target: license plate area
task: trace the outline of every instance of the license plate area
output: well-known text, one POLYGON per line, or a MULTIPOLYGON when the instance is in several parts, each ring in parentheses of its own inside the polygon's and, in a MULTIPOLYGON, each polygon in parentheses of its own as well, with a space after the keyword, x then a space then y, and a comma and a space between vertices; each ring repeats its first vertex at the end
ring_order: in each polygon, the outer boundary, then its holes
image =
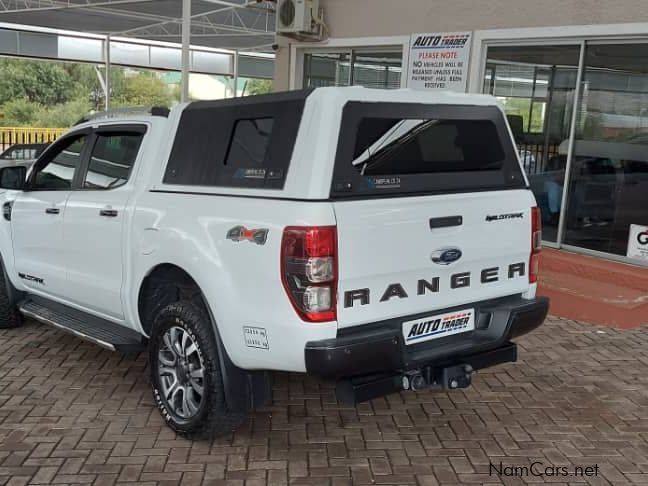
POLYGON ((439 314, 408 321, 402 323, 402 334, 406 345, 412 345, 446 337, 471 331, 475 329, 475 309, 465 309, 456 311, 439 314))

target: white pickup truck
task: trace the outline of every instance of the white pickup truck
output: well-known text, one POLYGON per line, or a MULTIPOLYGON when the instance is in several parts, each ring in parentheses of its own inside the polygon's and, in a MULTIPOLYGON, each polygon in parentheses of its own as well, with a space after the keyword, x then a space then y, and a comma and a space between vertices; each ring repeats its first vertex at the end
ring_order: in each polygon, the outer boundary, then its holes
POLYGON ((351 87, 298 91, 227 100, 196 102, 140 114, 101 114, 77 124, 42 154, 27 176, 20 166, 0 169, 1 200, 0 243, 4 279, 0 279, 0 327, 18 326, 22 315, 58 327, 112 350, 134 353, 148 349, 155 398, 166 421, 176 432, 189 437, 221 435, 235 429, 252 409, 270 399, 270 370, 302 372, 337 382, 338 400, 351 404, 399 391, 468 387, 473 370, 516 360, 516 345, 510 340, 539 326, 547 316, 548 300, 535 297, 541 218, 521 167, 506 119, 493 97, 351 87))

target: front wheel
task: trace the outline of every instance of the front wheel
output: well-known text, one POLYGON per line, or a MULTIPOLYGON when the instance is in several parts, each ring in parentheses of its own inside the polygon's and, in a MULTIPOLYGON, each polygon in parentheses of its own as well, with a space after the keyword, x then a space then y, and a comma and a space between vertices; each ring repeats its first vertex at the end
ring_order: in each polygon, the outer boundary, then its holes
POLYGON ((228 411, 225 399, 218 350, 211 321, 201 308, 188 301, 181 301, 166 306, 155 316, 149 343, 149 360, 154 397, 162 415, 170 427, 178 433, 189 438, 214 437, 226 434, 236 430, 245 417, 244 413, 228 411))

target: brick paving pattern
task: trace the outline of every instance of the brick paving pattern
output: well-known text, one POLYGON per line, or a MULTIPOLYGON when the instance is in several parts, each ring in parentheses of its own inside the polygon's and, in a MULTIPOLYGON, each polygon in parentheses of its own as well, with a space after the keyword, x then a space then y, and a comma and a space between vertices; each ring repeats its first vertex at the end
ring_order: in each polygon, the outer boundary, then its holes
POLYGON ((551 318, 539 331, 520 339, 520 362, 480 371, 470 389, 448 392, 402 393, 354 407, 337 405, 332 385, 294 374, 276 373, 273 405, 256 412, 236 434, 209 442, 191 442, 177 437, 165 426, 153 404, 147 376, 146 355, 126 356, 108 352, 48 327, 30 322, 18 330, 0 330, 0 484, 145 484, 282 485, 413 484, 519 484, 549 482, 556 484, 648 484, 648 328, 620 331, 551 318), (598 476, 497 476, 490 464, 508 468, 528 466, 534 462, 553 467, 598 466, 598 476))

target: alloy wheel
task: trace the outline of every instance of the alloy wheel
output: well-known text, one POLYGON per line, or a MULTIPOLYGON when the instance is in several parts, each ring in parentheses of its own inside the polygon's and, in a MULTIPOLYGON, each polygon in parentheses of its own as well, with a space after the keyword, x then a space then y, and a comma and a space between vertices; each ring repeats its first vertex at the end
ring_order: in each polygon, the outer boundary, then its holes
POLYGON ((188 420, 192 418, 198 413, 204 394, 204 376, 205 372, 202 357, 192 336, 184 329, 174 325, 166 331, 162 338, 158 352, 158 373, 162 396, 169 410, 179 418, 183 420, 188 420))

